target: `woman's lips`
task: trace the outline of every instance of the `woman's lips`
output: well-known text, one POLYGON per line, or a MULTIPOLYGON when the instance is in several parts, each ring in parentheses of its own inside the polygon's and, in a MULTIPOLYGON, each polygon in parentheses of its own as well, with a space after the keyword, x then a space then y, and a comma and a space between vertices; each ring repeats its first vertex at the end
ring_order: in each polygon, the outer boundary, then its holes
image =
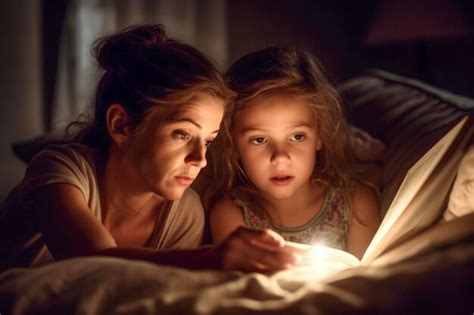
POLYGON ((270 178, 271 182, 277 185, 281 186, 289 184, 293 179, 295 177, 291 176, 275 176, 270 178))
POLYGON ((178 183, 182 185, 188 186, 191 185, 194 180, 194 178, 186 176, 176 176, 175 178, 178 183))

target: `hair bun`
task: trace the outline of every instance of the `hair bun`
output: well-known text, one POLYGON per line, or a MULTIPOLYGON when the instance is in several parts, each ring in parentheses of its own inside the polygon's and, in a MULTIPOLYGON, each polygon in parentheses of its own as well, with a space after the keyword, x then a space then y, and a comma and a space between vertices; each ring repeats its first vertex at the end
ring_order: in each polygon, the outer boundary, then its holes
POLYGON ((145 48, 158 46, 167 40, 163 25, 134 25, 136 26, 131 26, 116 34, 100 38, 93 43, 93 54, 97 60, 101 68, 107 71, 112 70, 116 70, 120 68, 129 66, 133 67, 138 59, 138 57, 145 48))

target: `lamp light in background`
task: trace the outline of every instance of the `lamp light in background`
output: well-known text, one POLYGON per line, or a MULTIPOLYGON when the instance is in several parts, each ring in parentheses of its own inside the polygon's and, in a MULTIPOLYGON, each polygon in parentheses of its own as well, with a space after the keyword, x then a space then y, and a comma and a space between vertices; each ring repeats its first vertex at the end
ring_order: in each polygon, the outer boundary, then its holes
POLYGON ((418 72, 420 79, 430 82, 428 63, 428 42, 450 39, 457 39, 469 36, 469 28, 465 20, 461 10, 457 5, 455 1, 443 0, 382 0, 376 12, 365 41, 365 44, 369 46, 378 46, 407 43, 413 43, 416 45, 417 55, 418 72))

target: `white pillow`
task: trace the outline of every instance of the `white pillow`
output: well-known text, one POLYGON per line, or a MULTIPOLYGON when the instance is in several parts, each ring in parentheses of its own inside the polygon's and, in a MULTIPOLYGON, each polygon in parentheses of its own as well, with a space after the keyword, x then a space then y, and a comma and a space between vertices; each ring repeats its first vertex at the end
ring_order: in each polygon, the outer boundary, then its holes
POLYGON ((444 215, 444 219, 448 220, 474 212, 474 145, 471 145, 468 149, 461 161, 458 170, 456 178, 449 196, 448 207, 444 215))

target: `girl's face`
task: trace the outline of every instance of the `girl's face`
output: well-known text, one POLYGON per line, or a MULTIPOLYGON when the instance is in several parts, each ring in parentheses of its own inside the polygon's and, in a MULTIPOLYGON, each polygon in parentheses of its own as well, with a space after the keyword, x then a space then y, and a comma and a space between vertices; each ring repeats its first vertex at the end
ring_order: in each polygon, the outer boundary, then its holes
POLYGON ((233 135, 237 151, 243 167, 248 177, 257 188, 264 198, 277 199, 287 199, 311 185, 310 179, 316 162, 316 153, 321 147, 321 142, 318 138, 313 111, 310 106, 304 101, 286 94, 279 94, 257 100, 252 103, 234 117, 233 135))
POLYGON ((216 136, 223 116, 223 102, 213 97, 202 94, 197 100, 182 107, 176 118, 172 121, 162 122, 158 116, 152 117, 142 132, 138 134, 129 146, 127 163, 131 169, 130 175, 135 177, 142 191, 150 191, 168 200, 175 200, 180 198, 184 192, 192 183, 202 168, 206 166, 206 149, 216 136))

